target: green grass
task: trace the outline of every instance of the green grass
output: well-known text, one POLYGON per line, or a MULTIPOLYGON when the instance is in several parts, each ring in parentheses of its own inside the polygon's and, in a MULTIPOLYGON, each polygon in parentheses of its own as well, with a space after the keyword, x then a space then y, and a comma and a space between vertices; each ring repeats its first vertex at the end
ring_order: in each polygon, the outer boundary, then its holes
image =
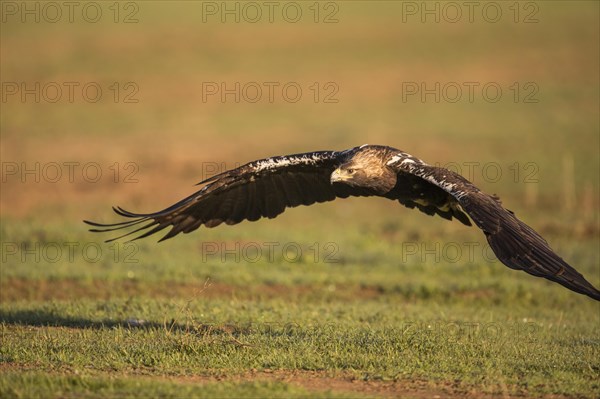
POLYGON ((133 243, 103 244, 106 237, 89 233, 81 220, 114 221, 111 204, 142 212, 160 209, 193 192, 208 161, 229 167, 265 156, 379 143, 401 148, 433 164, 478 163, 472 180, 486 192, 499 194, 504 205, 542 234, 556 251, 596 286, 600 286, 600 213, 598 2, 540 2, 537 24, 489 23, 400 23, 402 2, 340 2, 339 24, 287 23, 234 24, 202 23, 200 2, 140 2, 139 24, 90 23, 23 24, 10 18, 2 27, 0 67, 3 82, 100 82, 106 94, 99 103, 20 101, 18 95, 1 104, 2 160, 31 168, 36 162, 97 162, 103 170, 100 182, 85 181, 77 168, 73 183, 65 177, 56 183, 3 174, 1 195, 0 344, 0 397, 424 397, 503 396, 600 397, 600 313, 598 303, 545 280, 506 268, 483 251, 487 242, 479 230, 426 216, 384 199, 353 199, 291 210, 276 219, 201 230, 158 245, 153 238, 133 243), (301 102, 202 102, 202 82, 298 82, 306 92, 301 102), (498 82, 505 92, 501 102, 423 102, 402 100, 402 82, 467 82, 498 82), (108 85, 133 81, 140 87, 137 104, 113 103, 108 85), (340 87, 337 104, 313 103, 308 85, 333 81, 340 87), (512 102, 510 84, 536 82, 538 103, 512 102), (484 178, 481 168, 492 161, 499 165, 503 174, 497 182, 484 178), (137 164, 136 183, 124 183, 125 163, 137 164), (527 164, 535 165, 535 182, 525 182, 527 164), (115 181, 111 164, 121 164, 121 178, 115 181))
POLYGON ((102 377, 51 375, 33 372, 8 373, 0 383, 0 391, 5 398, 45 398, 49 396, 86 398, 129 397, 179 398, 184 397, 207 398, 237 398, 241 395, 254 398, 305 398, 309 396, 319 398, 334 398, 357 397, 348 395, 328 393, 312 392, 283 383, 277 382, 245 382, 236 384, 227 382, 214 382, 200 385, 192 383, 179 383, 158 381, 147 378, 110 378, 102 377))
MULTIPOLYGON (((191 237, 165 244, 166 252, 158 245, 141 243, 135 264, 108 261, 88 265, 81 261, 48 263, 30 262, 3 269, 2 290, 5 300, 0 307, 2 343, 0 358, 11 373, 6 377, 6 393, 15 389, 16 370, 23 368, 55 389, 87 390, 88 395, 114 392, 129 393, 129 387, 141 385, 139 395, 161 389, 176 396, 190 388, 185 384, 177 386, 140 382, 137 376, 239 376, 250 370, 308 370, 349 379, 406 382, 426 380, 432 389, 445 389, 452 393, 469 392, 541 395, 546 394, 594 396, 598 389, 599 359, 598 315, 596 303, 553 284, 508 269, 495 262, 411 262, 401 265, 389 245, 363 243, 367 249, 349 250, 340 263, 290 262, 277 258, 272 262, 199 262, 200 253, 189 259, 198 243, 191 237), (121 377, 120 383, 105 379, 113 374, 121 377)), ((593 242, 572 246, 571 259, 580 259, 582 265, 593 265, 593 242)), ((249 386, 245 381, 231 382, 239 394, 254 396, 254 389, 271 389, 275 396, 284 385, 249 386)), ((229 243, 227 236, 237 234, 234 229, 226 229, 221 239, 229 243)), ((582 273, 590 277, 592 268, 581 268, 582 273)))
POLYGON ((583 323, 596 308, 592 305, 572 311, 515 304, 514 308, 505 304, 474 307, 467 302, 438 305, 430 300, 407 301, 393 294, 383 294, 375 297, 340 301, 330 297, 306 296, 263 299, 258 292, 252 298, 229 298, 205 300, 201 294, 189 299, 154 299, 142 296, 122 299, 43 303, 37 302, 12 303, 10 309, 2 308, 2 361, 14 368, 35 365, 35 369, 55 373, 90 375, 99 372, 120 375, 220 375, 225 371, 231 377, 252 369, 296 370, 313 370, 371 380, 429 380, 442 386, 449 381, 459 381, 457 389, 467 390, 475 387, 482 392, 495 393, 507 388, 512 393, 581 395, 598 391, 598 354, 597 320, 583 323))

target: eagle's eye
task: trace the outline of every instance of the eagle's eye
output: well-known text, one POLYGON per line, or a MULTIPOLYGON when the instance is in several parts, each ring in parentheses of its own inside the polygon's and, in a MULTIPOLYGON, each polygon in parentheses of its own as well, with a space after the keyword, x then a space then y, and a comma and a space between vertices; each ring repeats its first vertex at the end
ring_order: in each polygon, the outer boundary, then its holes
POLYGON ((352 174, 354 173, 354 169, 350 168, 348 168, 347 171, 347 173, 352 174))

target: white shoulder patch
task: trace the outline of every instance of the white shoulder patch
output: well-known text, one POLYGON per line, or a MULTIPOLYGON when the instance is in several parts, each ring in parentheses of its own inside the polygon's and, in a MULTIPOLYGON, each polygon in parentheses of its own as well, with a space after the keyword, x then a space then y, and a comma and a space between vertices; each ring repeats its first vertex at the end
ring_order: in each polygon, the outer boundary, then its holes
POLYGON ((424 162, 417 158, 409 154, 404 152, 400 152, 392 157, 392 158, 385 164, 390 165, 400 162, 401 165, 412 164, 420 164, 420 165, 424 164, 424 162))
POLYGON ((269 158, 262 160, 254 162, 255 171, 259 172, 298 164, 315 165, 322 161, 324 156, 333 156, 334 152, 322 154, 316 153, 309 153, 292 156, 281 156, 269 158))
POLYGON ((395 164, 395 163, 404 158, 400 155, 395 155, 385 164, 388 165, 395 164))
POLYGON ((283 166, 287 165, 291 162, 289 160, 284 158, 285 159, 283 159, 270 158, 263 161, 260 161, 256 166, 256 171, 259 171, 266 170, 283 166))

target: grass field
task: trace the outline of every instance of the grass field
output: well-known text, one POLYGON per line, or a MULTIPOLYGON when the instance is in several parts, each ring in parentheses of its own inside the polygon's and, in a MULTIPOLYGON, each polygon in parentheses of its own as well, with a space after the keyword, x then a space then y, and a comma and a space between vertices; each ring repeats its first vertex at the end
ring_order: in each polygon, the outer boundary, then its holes
POLYGON ((60 19, 46 3, 28 2, 32 14, 22 14, 23 2, 2 3, 0 71, 2 76, 1 147, 0 398, 71 397, 415 397, 600 397, 600 305, 550 282, 506 268, 493 257, 480 230, 424 215, 383 199, 350 199, 290 210, 276 219, 197 231, 157 245, 156 239, 105 244, 106 237, 89 233, 81 220, 113 221, 112 204, 136 211, 156 211, 195 191, 193 184, 221 170, 262 157, 323 149, 343 149, 368 142, 398 147, 428 161, 458 170, 487 192, 499 194, 506 206, 542 234, 554 249, 596 286, 600 286, 600 179, 599 6, 597 2, 477 3, 470 22, 466 6, 459 2, 461 19, 447 3, 427 3, 440 15, 423 14, 423 2, 286 2, 274 8, 271 23, 266 3, 228 3, 230 14, 221 2, 91 2, 98 9, 75 8, 71 22, 63 2, 60 19))

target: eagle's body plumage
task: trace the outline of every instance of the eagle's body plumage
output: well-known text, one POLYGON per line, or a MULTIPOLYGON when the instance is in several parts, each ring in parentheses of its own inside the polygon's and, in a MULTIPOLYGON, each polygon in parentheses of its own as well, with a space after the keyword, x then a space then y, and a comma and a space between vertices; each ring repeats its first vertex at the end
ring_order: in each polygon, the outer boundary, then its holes
POLYGON ((188 233, 202 226, 214 227, 224 223, 231 225, 247 220, 254 221, 262 217, 273 218, 282 213, 286 208, 312 204, 352 196, 379 196, 398 201, 407 207, 416 208, 429 215, 438 215, 451 221, 454 217, 466 225, 471 225, 469 216, 483 232, 499 260, 509 267, 557 282, 569 289, 600 301, 600 293, 579 273, 555 253, 538 233, 515 217, 513 213, 503 207, 497 197, 485 194, 459 174, 446 169, 432 166, 404 152, 387 146, 365 145, 342 151, 324 151, 273 157, 255 161, 221 173, 199 183, 204 185, 200 190, 170 207, 156 213, 138 214, 115 208, 117 214, 134 220, 113 224, 87 223, 96 227, 95 232, 118 230, 134 226, 141 226, 109 241, 145 231, 134 239, 148 236, 171 226, 170 230, 161 241, 182 233, 188 233))

